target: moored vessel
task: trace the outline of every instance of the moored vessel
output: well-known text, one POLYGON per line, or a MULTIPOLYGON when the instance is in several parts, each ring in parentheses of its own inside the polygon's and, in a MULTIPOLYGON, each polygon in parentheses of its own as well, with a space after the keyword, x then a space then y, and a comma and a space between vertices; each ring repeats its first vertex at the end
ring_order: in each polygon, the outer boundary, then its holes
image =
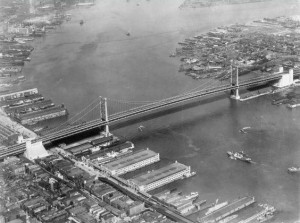
POLYGON ((251 163, 251 158, 246 154, 242 151, 238 152, 228 151, 227 153, 230 159, 243 161, 249 163, 251 163))

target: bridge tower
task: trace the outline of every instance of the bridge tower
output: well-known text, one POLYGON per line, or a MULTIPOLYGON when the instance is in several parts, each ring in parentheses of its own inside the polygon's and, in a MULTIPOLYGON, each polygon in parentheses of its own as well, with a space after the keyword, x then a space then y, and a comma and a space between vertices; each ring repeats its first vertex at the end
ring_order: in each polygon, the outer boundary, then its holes
POLYGON ((238 100, 240 99, 239 90, 239 68, 240 67, 236 66, 236 70, 235 81, 233 79, 233 65, 231 65, 231 86, 235 86, 237 88, 232 90, 231 91, 231 98, 234 99, 238 100))
POLYGON ((100 116, 101 120, 106 122, 105 129, 105 136, 109 136, 110 132, 109 131, 109 126, 108 121, 109 123, 108 115, 107 98, 104 98, 100 96, 100 116))

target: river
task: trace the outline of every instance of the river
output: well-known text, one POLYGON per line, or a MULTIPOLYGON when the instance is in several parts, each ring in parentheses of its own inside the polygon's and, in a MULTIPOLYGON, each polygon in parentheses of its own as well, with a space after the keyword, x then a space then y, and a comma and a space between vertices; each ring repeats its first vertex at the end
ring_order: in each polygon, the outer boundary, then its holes
MULTIPOLYGON (((37 87, 44 96, 51 99, 57 104, 64 103, 73 116, 100 95, 116 100, 137 101, 150 101, 172 96, 197 87, 201 83, 178 72, 180 62, 178 58, 170 58, 169 54, 175 51, 178 42, 184 39, 210 30, 219 26, 247 22, 263 18, 297 14, 299 7, 283 1, 237 5, 220 6, 211 8, 179 10, 180 0, 151 0, 147 1, 137 0, 99 0, 94 7, 71 9, 72 20, 63 24, 45 37, 34 42, 35 49, 32 55, 32 61, 25 66, 23 72, 27 79, 21 88, 37 87), (84 19, 84 25, 79 25, 80 19, 84 19), (125 35, 129 32, 130 36, 125 35)), ((275 222, 294 222, 299 219, 299 176, 287 174, 287 168, 294 165, 300 165, 300 133, 300 109, 289 110, 284 106, 271 106, 272 96, 263 97, 244 102, 231 101, 225 94, 220 97, 203 100, 197 105, 150 120, 142 120, 137 124, 113 131, 117 135, 131 138, 138 148, 149 148, 160 153, 162 158, 172 161, 177 160, 189 166, 198 173, 195 177, 180 182, 176 185, 185 192, 198 191, 201 199, 213 200, 231 200, 240 196, 248 195, 255 196, 259 202, 268 203, 275 206, 279 211, 275 222), (225 156, 228 150, 243 150, 251 156, 256 164, 250 165, 230 160, 225 156), (252 126, 248 134, 239 134, 239 129, 245 126, 252 126), (139 125, 145 125, 143 132, 136 131, 139 125)))

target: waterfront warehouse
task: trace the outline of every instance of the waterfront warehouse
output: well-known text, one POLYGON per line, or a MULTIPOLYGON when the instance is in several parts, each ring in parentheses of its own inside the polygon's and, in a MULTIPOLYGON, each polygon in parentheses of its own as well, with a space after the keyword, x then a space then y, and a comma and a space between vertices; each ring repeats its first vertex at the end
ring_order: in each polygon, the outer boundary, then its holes
POLYGON ((8 99, 14 99, 22 97, 25 97, 29 95, 38 94, 38 89, 36 88, 32 88, 34 89, 31 89, 15 92, 10 93, 2 95, 0 95, 0 101, 4 101, 8 99))
POLYGON ((190 167, 180 163, 176 162, 175 162, 159 169, 153 171, 137 177, 130 180, 129 181, 132 187, 140 191, 149 191, 162 186, 171 182, 175 181, 191 174, 190 171, 190 167))
POLYGON ((68 114, 67 109, 66 109, 62 107, 54 107, 48 109, 30 113, 26 114, 20 114, 16 116, 16 119, 22 124, 28 124, 32 122, 35 122, 53 118, 67 115, 68 114))
POLYGON ((152 151, 148 149, 144 150, 141 150, 134 153, 129 154, 113 161, 105 164, 102 166, 103 170, 111 175, 119 175, 138 169, 147 165, 149 165, 160 160, 160 158, 159 154, 152 151))

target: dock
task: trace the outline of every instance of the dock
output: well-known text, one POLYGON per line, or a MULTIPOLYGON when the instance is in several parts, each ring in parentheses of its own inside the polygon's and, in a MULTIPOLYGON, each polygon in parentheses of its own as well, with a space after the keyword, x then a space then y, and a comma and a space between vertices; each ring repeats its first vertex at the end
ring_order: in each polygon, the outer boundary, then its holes
POLYGON ((198 218, 198 222, 201 223, 205 223, 210 222, 210 223, 219 221, 224 218, 246 207, 254 203, 255 201, 254 197, 244 197, 239 199, 215 211, 208 215, 201 218, 198 218))

